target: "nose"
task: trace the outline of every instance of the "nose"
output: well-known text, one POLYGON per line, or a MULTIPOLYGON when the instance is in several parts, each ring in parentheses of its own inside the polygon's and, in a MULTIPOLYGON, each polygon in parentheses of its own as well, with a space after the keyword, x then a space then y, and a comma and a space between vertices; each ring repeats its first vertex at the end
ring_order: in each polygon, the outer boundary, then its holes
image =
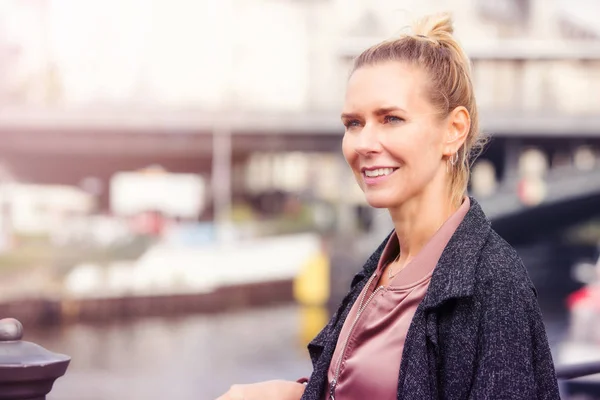
POLYGON ((382 147, 379 136, 375 130, 367 125, 360 131, 356 138, 355 147, 355 152, 362 156, 366 156, 380 153, 382 151, 382 147))

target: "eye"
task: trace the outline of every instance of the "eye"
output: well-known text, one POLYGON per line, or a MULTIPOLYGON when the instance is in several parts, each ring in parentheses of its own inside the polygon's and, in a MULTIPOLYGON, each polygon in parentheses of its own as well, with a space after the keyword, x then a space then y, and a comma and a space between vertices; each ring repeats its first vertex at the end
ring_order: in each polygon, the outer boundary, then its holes
POLYGON ((347 129, 348 129, 361 126, 360 125, 360 121, 356 119, 351 119, 353 120, 346 120, 344 124, 347 129))
POLYGON ((395 124, 399 123, 404 122, 404 119, 396 116, 390 115, 386 115, 384 118, 384 123, 388 124, 395 124))

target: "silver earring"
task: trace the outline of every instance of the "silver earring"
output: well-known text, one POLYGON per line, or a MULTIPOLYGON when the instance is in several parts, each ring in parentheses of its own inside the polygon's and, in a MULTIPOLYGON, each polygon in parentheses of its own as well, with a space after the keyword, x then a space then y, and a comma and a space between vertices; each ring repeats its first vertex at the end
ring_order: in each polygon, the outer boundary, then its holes
POLYGON ((454 167, 458 161, 458 153, 455 153, 451 156, 450 161, 451 165, 454 167))
POLYGON ((458 153, 454 153, 453 155, 448 158, 446 165, 446 169, 447 173, 450 173, 450 171, 456 164, 458 160, 458 153), (451 166, 450 168, 448 165, 449 163, 451 166))

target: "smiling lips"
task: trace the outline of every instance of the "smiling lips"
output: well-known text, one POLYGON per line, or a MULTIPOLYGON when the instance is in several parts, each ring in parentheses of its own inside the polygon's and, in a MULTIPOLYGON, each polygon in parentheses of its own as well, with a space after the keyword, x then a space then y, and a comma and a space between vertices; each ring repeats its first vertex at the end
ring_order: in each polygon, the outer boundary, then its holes
POLYGON ((367 185, 375 185, 380 183, 384 181, 394 172, 399 168, 387 167, 374 167, 372 168, 362 168, 362 173, 364 181, 367 185))

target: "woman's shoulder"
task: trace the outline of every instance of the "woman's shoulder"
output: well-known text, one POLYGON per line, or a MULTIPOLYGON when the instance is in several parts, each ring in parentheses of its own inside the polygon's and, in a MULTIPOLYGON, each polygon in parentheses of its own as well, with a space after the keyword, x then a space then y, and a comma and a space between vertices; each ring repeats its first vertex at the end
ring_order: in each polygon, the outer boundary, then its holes
POLYGON ((485 292, 489 294, 500 291, 511 290, 513 296, 521 294, 528 297, 536 294, 535 288, 530 278, 527 270, 521 258, 515 248, 512 246, 496 232, 492 229, 485 244, 482 249, 478 263, 477 274, 477 286, 485 292))

